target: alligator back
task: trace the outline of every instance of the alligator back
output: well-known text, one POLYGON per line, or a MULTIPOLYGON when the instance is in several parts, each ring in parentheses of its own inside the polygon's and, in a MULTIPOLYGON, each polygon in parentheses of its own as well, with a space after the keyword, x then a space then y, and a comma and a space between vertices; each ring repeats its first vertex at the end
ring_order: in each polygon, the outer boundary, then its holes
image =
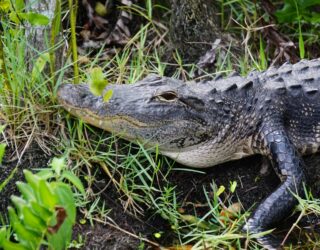
POLYGON ((271 67, 266 72, 252 72, 246 77, 242 77, 234 74, 224 79, 219 77, 214 81, 208 82, 215 91, 228 92, 240 92, 244 89, 252 90, 250 94, 246 96, 248 103, 254 99, 258 100, 255 104, 261 108, 255 107, 256 115, 264 115, 265 111, 276 106, 276 110, 281 113, 282 123, 290 139, 300 153, 305 154, 310 154, 319 151, 320 143, 320 59, 310 60, 311 61, 303 60, 296 64, 285 64, 278 68, 271 67))

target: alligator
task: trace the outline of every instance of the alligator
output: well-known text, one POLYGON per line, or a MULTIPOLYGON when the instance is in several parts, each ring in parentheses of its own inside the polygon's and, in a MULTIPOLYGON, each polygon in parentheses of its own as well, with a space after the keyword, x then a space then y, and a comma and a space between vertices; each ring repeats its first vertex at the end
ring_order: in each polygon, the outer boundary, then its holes
MULTIPOLYGON (((277 68, 272 67, 263 72, 254 71, 245 76, 234 74, 224 77, 220 75, 213 80, 197 82, 185 82, 173 78, 150 75, 134 84, 116 84, 107 86, 104 91, 112 90, 113 94, 109 102, 104 102, 102 97, 93 95, 86 84, 75 85, 65 84, 60 86, 57 93, 60 104, 68 111, 85 122, 116 134, 130 141, 141 141, 148 147, 158 146, 161 153, 187 166, 198 168, 204 168, 256 154, 260 154, 268 157, 281 182, 274 192, 258 205, 242 228, 249 233, 259 233, 271 228, 292 211, 297 202, 294 194, 303 194, 303 184, 306 180, 302 155, 316 153, 320 147, 320 59, 314 60, 303 60, 295 64, 287 63, 277 68)), ((278 249, 280 240, 275 240, 270 234, 257 238, 266 249, 278 249)))

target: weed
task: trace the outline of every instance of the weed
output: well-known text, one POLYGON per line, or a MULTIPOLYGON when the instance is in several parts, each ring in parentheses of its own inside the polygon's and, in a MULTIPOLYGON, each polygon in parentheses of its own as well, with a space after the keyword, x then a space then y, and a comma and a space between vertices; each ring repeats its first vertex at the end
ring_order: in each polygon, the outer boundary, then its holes
POLYGON ((52 169, 43 169, 37 174, 33 174, 27 170, 23 170, 27 183, 17 182, 17 186, 22 195, 21 197, 13 196, 11 198, 14 207, 8 207, 10 222, 10 228, 2 227, 0 231, 0 246, 5 249, 37 249, 45 245, 52 249, 65 249, 68 245, 71 239, 72 227, 75 222, 76 216, 76 207, 73 193, 70 185, 63 182, 67 181, 71 182, 84 196, 84 189, 79 179, 69 171, 67 170, 63 158, 53 158, 51 165, 52 169), (11 227, 15 234, 15 242, 10 240, 11 231, 11 227))

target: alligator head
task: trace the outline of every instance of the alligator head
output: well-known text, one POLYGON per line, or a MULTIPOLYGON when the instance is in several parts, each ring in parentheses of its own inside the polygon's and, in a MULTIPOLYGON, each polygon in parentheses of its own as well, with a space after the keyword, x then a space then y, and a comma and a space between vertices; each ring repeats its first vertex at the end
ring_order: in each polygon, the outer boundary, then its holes
MULTIPOLYGON (((85 122, 113 133, 121 137, 130 141, 139 141, 150 147, 158 146, 161 153, 170 157, 188 166, 205 167, 211 166, 217 163, 212 160, 209 162, 205 158, 206 153, 212 153, 213 148, 209 146, 205 147, 202 151, 198 149, 214 137, 218 130, 216 127, 218 123, 213 117, 205 100, 208 100, 206 91, 201 92, 201 88, 194 89, 191 85, 175 79, 151 75, 140 81, 134 84, 130 84, 120 85, 116 84, 107 86, 104 91, 113 90, 112 96, 108 102, 104 102, 102 97, 94 96, 90 91, 88 85, 82 84, 77 85, 71 84, 61 85, 58 90, 58 99, 64 108, 72 114, 80 118, 85 122)), ((223 161, 218 159, 214 161, 223 161)))

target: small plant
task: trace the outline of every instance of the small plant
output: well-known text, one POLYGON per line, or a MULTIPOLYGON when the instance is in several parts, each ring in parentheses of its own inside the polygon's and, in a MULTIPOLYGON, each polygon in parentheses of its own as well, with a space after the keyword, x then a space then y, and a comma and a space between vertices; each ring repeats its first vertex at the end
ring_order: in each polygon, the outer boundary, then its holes
POLYGON ((51 164, 52 169, 45 169, 36 174, 24 169, 24 173, 27 183, 19 182, 16 183, 18 188, 22 195, 21 197, 13 196, 11 198, 14 207, 8 207, 10 223, 10 228, 2 227, 0 230, 0 247, 6 250, 13 249, 39 249, 44 246, 54 250, 64 249, 68 246, 72 235, 72 226, 74 225, 76 217, 76 207, 73 193, 70 185, 62 181, 68 180, 84 195, 84 189, 79 179, 69 171, 65 169, 66 165, 63 159, 54 158, 51 164), (14 243, 10 238, 14 236, 14 243), (11 228, 15 234, 12 235, 11 228))
POLYGON ((103 101, 108 102, 109 100, 112 96, 113 92, 111 89, 109 90, 105 93, 103 93, 104 88, 108 85, 108 82, 105 77, 102 71, 102 68, 100 67, 96 67, 92 69, 90 73, 90 81, 89 79, 90 85, 89 84, 90 90, 94 95, 99 96, 103 94, 103 101))

